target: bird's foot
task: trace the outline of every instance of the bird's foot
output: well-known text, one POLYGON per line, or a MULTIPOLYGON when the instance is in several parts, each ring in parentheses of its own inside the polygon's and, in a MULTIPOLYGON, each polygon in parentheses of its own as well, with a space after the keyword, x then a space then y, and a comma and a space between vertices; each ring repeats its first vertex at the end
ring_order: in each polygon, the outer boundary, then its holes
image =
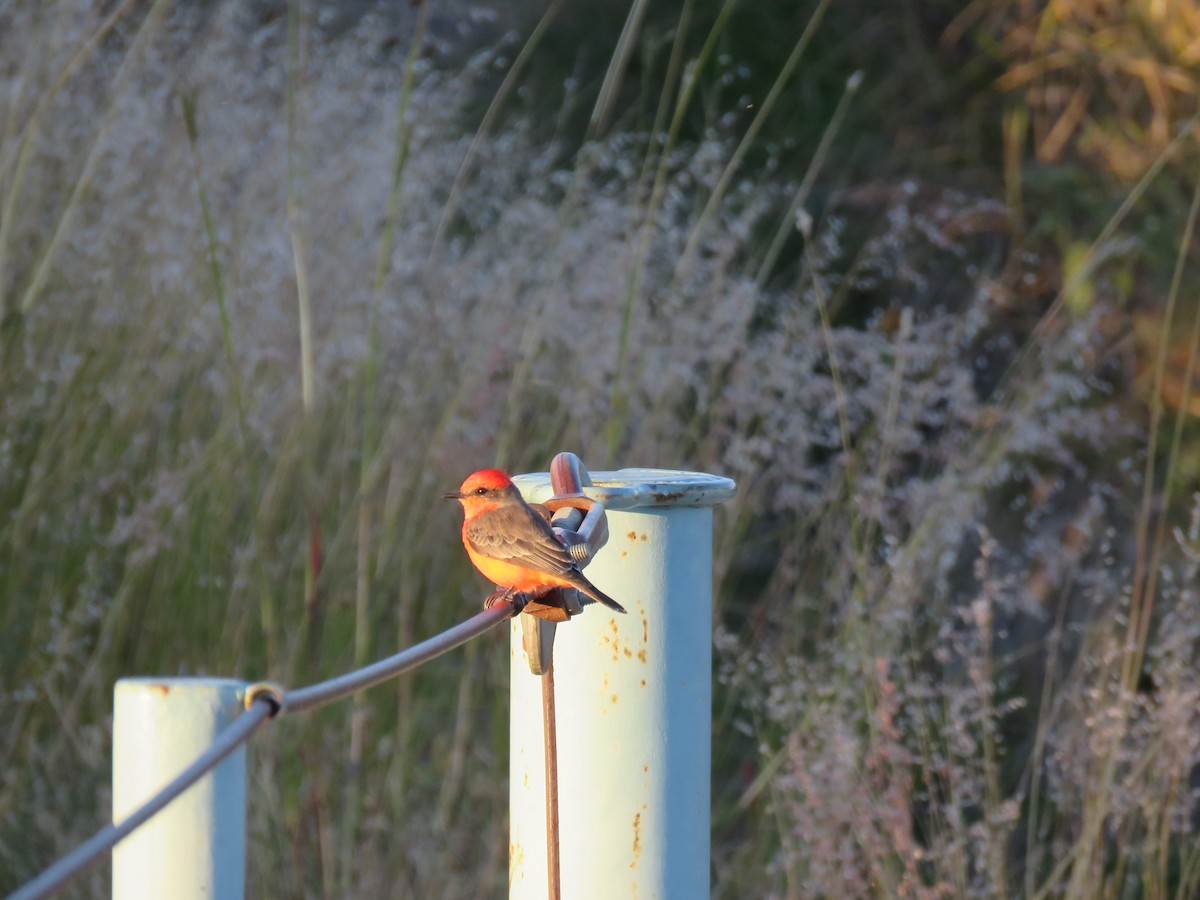
POLYGON ((529 601, 528 595, 517 591, 511 588, 497 590, 487 597, 483 604, 483 609, 487 610, 502 602, 511 602, 514 609, 514 614, 520 613, 529 601))
POLYGON ((483 600, 483 609, 488 610, 497 604, 508 600, 513 592, 511 588, 506 589, 498 589, 483 600))

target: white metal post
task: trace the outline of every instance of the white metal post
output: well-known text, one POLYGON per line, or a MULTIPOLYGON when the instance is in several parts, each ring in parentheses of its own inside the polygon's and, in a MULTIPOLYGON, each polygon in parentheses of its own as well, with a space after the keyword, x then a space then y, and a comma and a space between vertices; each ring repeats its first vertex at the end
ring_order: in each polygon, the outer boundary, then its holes
MULTIPOLYGON (((120 900, 240 900, 245 892, 246 766, 244 745, 113 850, 113 899, 120 900)), ((209 747, 217 735, 243 712, 246 683, 232 679, 188 678, 128 678, 119 680, 114 690, 113 821, 118 822, 163 787, 209 747)))
MULTIPOLYGON (((630 611, 624 617, 596 604, 558 629, 554 645, 562 897, 573 899, 648 898, 690 900, 709 896, 712 589, 712 506, 734 495, 732 480, 698 473, 640 469, 590 473, 594 484, 584 492, 607 506, 610 540, 586 571, 589 579, 630 611)), ((522 648, 520 624, 514 619, 511 632, 510 787, 510 899, 546 900, 547 887, 544 760, 540 677, 531 674, 522 648)), ((541 501, 552 495, 548 475, 526 475, 515 479, 528 500, 541 501)))

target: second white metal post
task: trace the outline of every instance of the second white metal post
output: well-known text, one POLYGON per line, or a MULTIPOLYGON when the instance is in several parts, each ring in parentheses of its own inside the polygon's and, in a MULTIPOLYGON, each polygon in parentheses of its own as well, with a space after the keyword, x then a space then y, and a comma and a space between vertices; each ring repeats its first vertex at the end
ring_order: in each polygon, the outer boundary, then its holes
MULTIPOLYGON (((239 748, 157 815, 118 845, 113 852, 112 891, 113 900, 239 900, 243 897, 245 876, 246 786, 245 747, 239 748)), ((116 823, 135 810, 192 763, 243 710, 246 683, 232 679, 210 678, 125 678, 118 681, 114 693, 113 818, 116 823)))

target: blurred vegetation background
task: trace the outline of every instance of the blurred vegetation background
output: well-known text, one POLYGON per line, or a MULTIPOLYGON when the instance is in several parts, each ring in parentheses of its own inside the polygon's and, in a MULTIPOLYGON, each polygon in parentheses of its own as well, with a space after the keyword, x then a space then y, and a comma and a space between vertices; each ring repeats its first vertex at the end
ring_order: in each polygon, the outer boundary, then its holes
MULTIPOLYGON (((1197 423, 1200 10, 1188 0, 927 0, 923 3, 491 0, 415 3, 254 0, 0 0, 0 717, 0 888, 16 887, 107 819, 112 683, 123 674, 232 674, 302 685, 399 649, 470 614, 486 591, 461 558, 455 511, 436 497, 483 464, 530 472, 570 448, 595 469, 631 465, 707 470, 737 478, 740 495, 718 515, 713 886, 714 897, 1194 897, 1200 895, 1200 446, 1197 423)), ((252 745, 250 897, 502 896, 506 889, 507 648, 495 637, 343 705, 275 727, 252 745)), ((107 896, 108 871, 98 869, 75 894, 107 896)))

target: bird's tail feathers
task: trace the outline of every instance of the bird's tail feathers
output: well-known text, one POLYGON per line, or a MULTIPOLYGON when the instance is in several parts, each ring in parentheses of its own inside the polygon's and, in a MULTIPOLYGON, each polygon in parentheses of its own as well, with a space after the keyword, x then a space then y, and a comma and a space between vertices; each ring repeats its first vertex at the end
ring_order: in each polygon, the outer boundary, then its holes
POLYGON ((616 601, 609 597, 584 578, 581 576, 578 583, 574 585, 584 596, 602 604, 616 612, 627 614, 627 610, 616 601))

